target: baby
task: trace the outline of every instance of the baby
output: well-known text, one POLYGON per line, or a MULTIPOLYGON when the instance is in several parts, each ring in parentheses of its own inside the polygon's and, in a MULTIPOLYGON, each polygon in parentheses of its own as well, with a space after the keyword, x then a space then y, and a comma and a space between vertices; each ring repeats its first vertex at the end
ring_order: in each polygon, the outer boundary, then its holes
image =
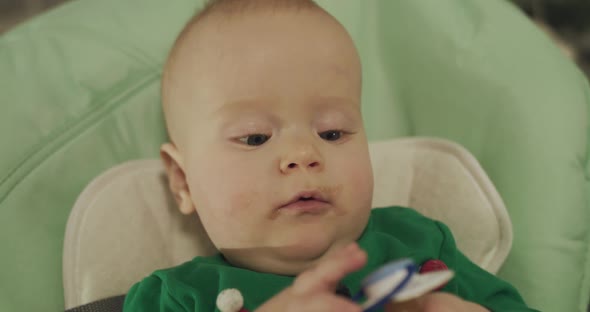
POLYGON ((334 293, 339 284, 355 294, 367 273, 390 261, 409 256, 419 264, 432 259, 439 259, 456 272, 456 277, 440 292, 423 296, 414 308, 420 311, 530 311, 512 287, 474 265, 457 250, 447 227, 406 208, 392 207, 371 210, 373 177, 361 112, 361 66, 358 54, 348 33, 332 16, 310 0, 219 0, 211 2, 189 22, 177 39, 165 66, 162 84, 162 102, 171 142, 161 147, 171 189, 181 212, 188 215, 196 212, 219 255, 198 258, 177 267, 158 271, 132 287, 126 299, 125 311, 213 311, 218 293, 226 288, 237 288, 243 293, 245 309, 260 311, 361 311, 360 306, 345 296, 334 293))

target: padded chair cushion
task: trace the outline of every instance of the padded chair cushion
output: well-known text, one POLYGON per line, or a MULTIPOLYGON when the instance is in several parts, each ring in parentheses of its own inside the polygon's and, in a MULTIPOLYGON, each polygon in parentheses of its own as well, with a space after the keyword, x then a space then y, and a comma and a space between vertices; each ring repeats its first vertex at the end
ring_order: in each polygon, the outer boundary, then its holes
MULTIPOLYGON (((112 296, 126 293, 130 286, 155 270, 176 265, 189 260, 198 255, 208 255, 215 252, 195 214, 188 217, 179 213, 169 193, 163 168, 159 160, 136 160, 114 167, 92 181, 79 197, 72 211, 68 222, 64 244, 63 267, 66 307, 71 308, 112 296)), ((374 169, 375 187, 373 206, 380 207, 395 205, 414 207, 423 214, 446 223, 454 234, 459 248, 473 261, 492 273, 497 271, 508 254, 512 238, 511 225, 505 208, 496 190, 476 160, 463 148, 453 143, 442 140, 416 138, 385 141, 370 144, 371 157, 374 169)))

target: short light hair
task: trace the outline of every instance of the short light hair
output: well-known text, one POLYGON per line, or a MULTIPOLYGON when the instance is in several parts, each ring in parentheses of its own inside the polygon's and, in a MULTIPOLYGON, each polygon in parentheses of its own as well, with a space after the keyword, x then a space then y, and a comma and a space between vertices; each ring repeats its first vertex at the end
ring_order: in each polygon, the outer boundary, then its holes
MULTIPOLYGON (((161 84, 162 103, 164 112, 167 122, 170 122, 170 109, 171 103, 169 91, 172 80, 170 77, 175 74, 174 63, 184 43, 196 27, 201 26, 208 19, 214 17, 228 18, 258 11, 277 11, 292 10, 296 11, 301 10, 311 10, 330 15, 312 0, 209 0, 186 24, 177 37, 169 53, 163 69, 161 84)), ((172 140, 171 126, 168 123, 169 134, 172 140)))

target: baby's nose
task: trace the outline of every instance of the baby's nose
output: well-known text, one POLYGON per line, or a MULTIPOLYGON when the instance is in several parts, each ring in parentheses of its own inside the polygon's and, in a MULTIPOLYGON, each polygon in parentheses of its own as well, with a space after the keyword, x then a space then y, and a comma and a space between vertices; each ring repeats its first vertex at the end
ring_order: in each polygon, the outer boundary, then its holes
POLYGON ((281 173, 286 174, 302 170, 313 171, 320 171, 323 166, 323 161, 319 153, 312 147, 307 147, 309 148, 299 149, 294 151, 282 159, 280 165, 280 169, 281 173))

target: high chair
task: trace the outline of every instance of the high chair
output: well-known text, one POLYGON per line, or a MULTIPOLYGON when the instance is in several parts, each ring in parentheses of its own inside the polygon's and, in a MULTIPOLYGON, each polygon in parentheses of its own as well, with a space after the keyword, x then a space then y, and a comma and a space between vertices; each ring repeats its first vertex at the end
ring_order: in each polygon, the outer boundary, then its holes
MULTIPOLYGON (((350 32, 360 52, 363 68, 363 111, 376 171, 382 174, 376 182, 375 206, 394 203, 408 205, 449 224, 461 249, 477 263, 517 287, 529 305, 543 311, 585 311, 590 294, 588 175, 588 107, 590 95, 586 79, 569 59, 510 2, 497 0, 351 1, 319 0, 350 32)), ((0 147, 0 311, 60 311, 112 296, 123 295, 127 285, 150 273, 154 266, 164 266, 187 260, 197 251, 212 252, 207 242, 189 239, 199 228, 198 220, 178 217, 165 192, 158 157, 159 145, 167 140, 159 100, 159 80, 164 59, 178 31, 203 1, 111 0, 79 0, 66 3, 0 36, 0 147), (163 243, 122 245, 154 218, 152 213, 169 216, 152 229, 162 240, 172 237, 175 245, 156 250, 163 243), (140 202, 152 194, 160 194, 157 200, 140 202), (146 209, 141 214, 133 213, 130 207, 146 209)))

